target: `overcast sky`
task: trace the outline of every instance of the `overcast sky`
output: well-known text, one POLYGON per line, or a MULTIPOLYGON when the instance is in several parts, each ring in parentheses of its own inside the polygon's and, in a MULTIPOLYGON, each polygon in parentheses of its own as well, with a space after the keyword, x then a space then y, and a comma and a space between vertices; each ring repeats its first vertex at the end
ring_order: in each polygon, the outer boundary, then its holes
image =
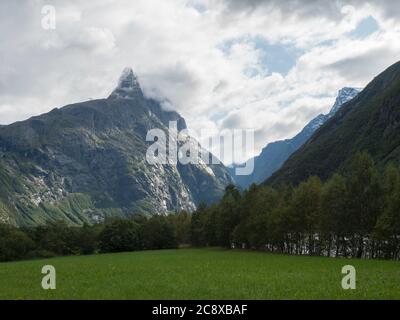
POLYGON ((70 103, 108 96, 115 86, 122 69, 130 65, 135 71, 147 96, 161 100, 166 107, 177 109, 186 119, 189 127, 195 130, 206 128, 215 133, 224 128, 254 128, 256 132, 256 154, 269 142, 294 136, 312 117, 329 110, 339 89, 345 86, 363 87, 375 76, 400 58, 400 1, 382 0, 360 1, 280 0, 150 0, 120 1, 114 0, 79 1, 1 0, 0 5, 0 124, 6 124, 30 117, 70 103), (43 5, 53 5, 56 10, 56 30, 46 30, 42 27, 43 5))

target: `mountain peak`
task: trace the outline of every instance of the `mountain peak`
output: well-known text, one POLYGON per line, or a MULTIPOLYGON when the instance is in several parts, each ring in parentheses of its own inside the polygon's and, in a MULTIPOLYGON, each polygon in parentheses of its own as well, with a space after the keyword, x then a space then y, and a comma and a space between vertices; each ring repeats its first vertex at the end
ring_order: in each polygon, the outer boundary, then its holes
POLYGON ((125 67, 118 81, 118 85, 111 94, 109 98, 116 99, 131 99, 138 95, 142 97, 142 91, 138 80, 138 76, 134 73, 133 69, 129 67, 125 67))
POLYGON ((328 114, 321 114, 309 122, 304 128, 300 134, 304 132, 309 132, 310 136, 330 118, 334 116, 341 107, 348 102, 356 97, 356 96, 363 90, 359 88, 345 87, 338 91, 338 94, 336 98, 335 103, 328 114))
POLYGON ((318 129, 322 126, 346 103, 355 97, 362 89, 347 87, 343 87, 339 92, 334 105, 329 114, 320 114, 313 119, 293 138, 284 140, 277 141, 268 144, 256 158, 254 158, 254 171, 252 175, 248 176, 235 176, 234 171, 230 171, 239 185, 244 188, 248 188, 251 183, 262 183, 281 167, 291 155, 307 142, 318 129))
POLYGON ((348 102, 357 96, 362 90, 361 88, 343 87, 345 88, 340 89, 334 105, 331 110, 329 114, 329 116, 333 116, 339 110, 342 105, 348 102))
POLYGON ((120 88, 133 88, 137 86, 139 86, 137 75, 134 73, 132 68, 128 67, 125 67, 119 79, 118 86, 120 88))

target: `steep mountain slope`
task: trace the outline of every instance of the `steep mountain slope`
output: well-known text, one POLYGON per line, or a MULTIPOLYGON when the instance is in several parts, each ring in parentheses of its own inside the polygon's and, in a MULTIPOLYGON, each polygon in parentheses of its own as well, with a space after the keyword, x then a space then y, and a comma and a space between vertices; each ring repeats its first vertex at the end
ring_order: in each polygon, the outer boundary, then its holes
POLYGON ((376 78, 354 99, 348 103, 333 117, 314 134, 307 143, 294 154, 287 161, 267 182, 273 184, 284 182, 298 183, 311 175, 317 175, 324 179, 330 176, 334 171, 344 169, 358 151, 365 151, 369 152, 380 168, 390 161, 399 162, 400 158, 400 62, 390 67, 376 78))
POLYGON ((179 209, 191 210, 201 202, 211 203, 218 200, 227 185, 233 182, 223 165, 187 164, 150 165, 146 160, 146 151, 153 142, 146 142, 146 133, 153 128, 162 129, 167 135, 169 121, 177 121, 178 130, 186 128, 185 120, 176 112, 164 111, 158 102, 144 97, 136 76, 130 69, 126 69, 120 79, 119 84, 108 99, 95 100, 69 105, 51 112, 0 128, 0 221, 20 225, 29 225, 62 219, 74 224, 97 221, 111 215, 125 216, 141 212, 151 214, 160 214, 179 209))
POLYGON ((307 124, 300 133, 291 139, 289 139, 273 142, 267 145, 258 156, 253 159, 254 163, 254 170, 253 174, 246 176, 239 176, 235 175, 235 166, 228 169, 237 184, 243 188, 247 188, 253 183, 259 184, 267 179, 284 164, 284 162, 310 138, 316 130, 322 126, 327 120, 334 116, 341 106, 355 97, 359 93, 361 89, 344 87, 339 92, 334 105, 329 113, 325 115, 321 114, 316 117, 307 124))

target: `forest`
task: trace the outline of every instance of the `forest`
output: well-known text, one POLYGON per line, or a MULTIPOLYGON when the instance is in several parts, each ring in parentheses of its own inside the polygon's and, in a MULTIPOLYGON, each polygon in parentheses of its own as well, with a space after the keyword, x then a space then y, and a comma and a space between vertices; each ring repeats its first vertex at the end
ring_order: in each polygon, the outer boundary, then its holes
POLYGON ((381 172, 377 169, 371 157, 366 153, 358 153, 342 174, 336 173, 326 181, 322 182, 318 177, 312 176, 297 186, 281 185, 274 187, 266 185, 259 186, 253 185, 242 194, 234 187, 230 186, 219 204, 209 207, 201 206, 193 213, 191 239, 194 246, 226 246, 265 250, 284 254, 377 259, 399 259, 400 247, 400 168, 391 162, 381 172))
POLYGON ((232 185, 227 187, 224 195, 220 202, 210 206, 202 204, 192 213, 183 211, 166 215, 155 215, 151 217, 133 213, 131 218, 121 219, 110 218, 101 223, 79 227, 72 227, 63 222, 54 222, 46 225, 28 228, 18 228, 8 225, 0 225, 0 261, 8 261, 33 258, 67 255, 83 255, 87 254, 175 248, 184 246, 203 247, 220 247, 259 250, 294 255, 307 255, 316 256, 398 260, 400 256, 400 168, 392 162, 380 171, 376 167, 371 157, 366 153, 358 153, 346 169, 324 181, 313 175, 297 186, 287 185, 270 186, 266 185, 252 185, 249 189, 242 192, 232 185))

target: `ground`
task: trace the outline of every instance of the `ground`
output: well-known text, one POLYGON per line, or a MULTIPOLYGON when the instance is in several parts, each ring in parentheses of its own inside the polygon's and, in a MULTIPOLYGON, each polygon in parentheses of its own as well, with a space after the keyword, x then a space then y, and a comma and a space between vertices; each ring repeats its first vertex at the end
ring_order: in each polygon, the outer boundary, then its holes
POLYGON ((0 263, 0 299, 400 299, 400 262, 392 261, 376 261, 290 256, 238 250, 208 249, 181 249, 177 250, 149 251, 126 253, 64 257, 50 259, 5 263, 0 263), (341 286, 342 275, 341 270, 344 265, 352 265, 356 268, 357 290, 343 290, 341 286), (44 265, 53 265, 56 269, 56 290, 43 290, 41 286, 42 277, 41 270, 44 265))

